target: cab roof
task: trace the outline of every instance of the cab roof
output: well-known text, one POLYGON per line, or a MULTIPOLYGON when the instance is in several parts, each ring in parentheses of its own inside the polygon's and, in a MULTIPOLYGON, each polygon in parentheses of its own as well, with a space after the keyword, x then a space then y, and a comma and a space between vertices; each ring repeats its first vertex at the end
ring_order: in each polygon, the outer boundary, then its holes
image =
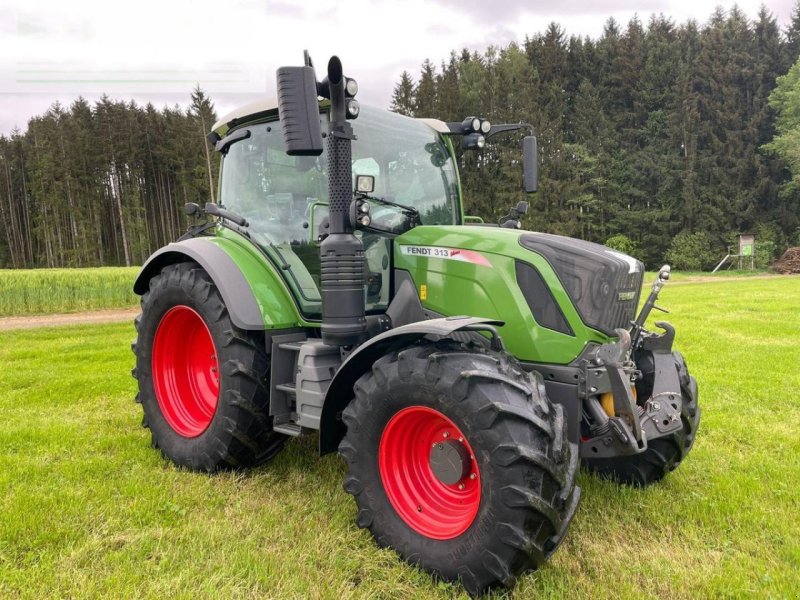
MULTIPOLYGON (((241 124, 273 116, 277 116, 278 108, 277 98, 273 97, 260 99, 237 108, 222 117, 214 124, 212 131, 216 133, 221 137, 225 136, 229 130, 241 124)), ((423 118, 418 118, 414 119, 424 123, 439 133, 446 134, 450 133, 449 127, 442 121, 437 119, 423 118)), ((328 100, 323 100, 319 102, 322 107, 323 102, 327 104, 328 100)))

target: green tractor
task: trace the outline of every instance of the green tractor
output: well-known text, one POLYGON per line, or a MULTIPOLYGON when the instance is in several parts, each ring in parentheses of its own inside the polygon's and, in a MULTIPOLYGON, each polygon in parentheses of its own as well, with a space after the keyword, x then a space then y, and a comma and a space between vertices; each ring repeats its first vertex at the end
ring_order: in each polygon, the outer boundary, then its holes
MULTIPOLYGON (((675 468, 692 447, 700 416, 696 383, 679 352, 673 351, 674 328, 658 322, 661 333, 647 332, 643 326, 670 271, 664 266, 637 317, 644 266, 633 258, 589 242, 519 229, 526 202, 512 209, 499 226, 465 216, 453 144, 479 149, 496 134, 532 129, 526 124, 494 125, 477 117, 454 123, 407 117, 358 105, 356 81, 344 76, 340 60, 333 56, 320 83, 307 53, 304 66, 279 68, 277 102, 256 102, 223 118, 208 136, 223 156, 218 204, 186 205, 198 221, 181 239, 155 252, 144 265, 133 288, 142 296, 135 351, 138 395, 154 446, 177 465, 208 472, 257 466, 277 454, 290 437, 318 432, 320 454, 338 451, 348 464, 343 488, 356 499, 358 526, 369 529, 380 546, 393 548, 406 560, 446 580, 459 580, 473 594, 497 585, 512 586, 518 573, 540 566, 562 542, 581 498, 575 480, 579 465, 622 483, 647 487, 675 468)), ((527 134, 521 142, 524 191, 537 190, 537 138, 527 134)))

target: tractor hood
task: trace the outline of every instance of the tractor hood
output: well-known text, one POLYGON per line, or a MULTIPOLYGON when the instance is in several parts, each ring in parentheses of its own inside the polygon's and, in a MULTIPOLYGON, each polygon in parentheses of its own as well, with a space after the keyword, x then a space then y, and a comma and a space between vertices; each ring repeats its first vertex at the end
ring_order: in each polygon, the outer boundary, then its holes
POLYGON ((520 235, 519 242, 523 247, 544 257, 551 266, 586 324, 609 335, 613 335, 616 328, 628 328, 634 319, 643 280, 644 266, 640 261, 596 243, 550 234, 527 232, 520 235))
POLYGON ((628 328, 635 315, 641 290, 644 268, 638 260, 598 244, 556 235, 496 227, 458 225, 454 226, 419 226, 395 238, 395 263, 397 268, 409 271, 417 283, 426 285, 424 305, 439 314, 472 314, 505 320, 503 336, 514 345, 513 337, 521 333, 516 353, 523 357, 531 346, 530 333, 533 320, 541 326, 534 331, 540 338, 535 344, 545 344, 551 353, 561 343, 564 347, 565 364, 579 354, 585 340, 605 341, 609 337, 615 337, 615 328, 628 328))

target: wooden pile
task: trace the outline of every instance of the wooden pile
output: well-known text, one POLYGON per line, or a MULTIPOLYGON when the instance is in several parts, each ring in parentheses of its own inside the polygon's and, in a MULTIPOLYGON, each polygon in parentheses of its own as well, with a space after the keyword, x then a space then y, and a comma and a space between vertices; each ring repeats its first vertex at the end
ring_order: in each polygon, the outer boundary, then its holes
POLYGON ((771 265, 771 269, 777 273, 786 274, 800 274, 800 247, 794 247, 788 249, 778 260, 771 265))

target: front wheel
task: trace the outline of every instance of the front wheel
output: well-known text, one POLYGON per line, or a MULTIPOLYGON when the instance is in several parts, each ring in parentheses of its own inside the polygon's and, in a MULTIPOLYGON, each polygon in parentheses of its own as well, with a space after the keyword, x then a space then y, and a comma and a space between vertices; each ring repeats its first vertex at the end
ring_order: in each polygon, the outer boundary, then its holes
POLYGON ((435 343, 426 342, 383 356, 355 385, 355 398, 342 415, 348 430, 339 450, 349 464, 344 489, 355 497, 358 510, 357 525, 369 528, 380 546, 394 548, 403 558, 447 580, 460 580, 471 594, 499 584, 511 586, 520 572, 541 566, 562 540, 579 501, 580 491, 575 485, 578 457, 577 449, 568 444, 562 407, 549 403, 539 376, 525 373, 511 356, 445 340, 435 343))

